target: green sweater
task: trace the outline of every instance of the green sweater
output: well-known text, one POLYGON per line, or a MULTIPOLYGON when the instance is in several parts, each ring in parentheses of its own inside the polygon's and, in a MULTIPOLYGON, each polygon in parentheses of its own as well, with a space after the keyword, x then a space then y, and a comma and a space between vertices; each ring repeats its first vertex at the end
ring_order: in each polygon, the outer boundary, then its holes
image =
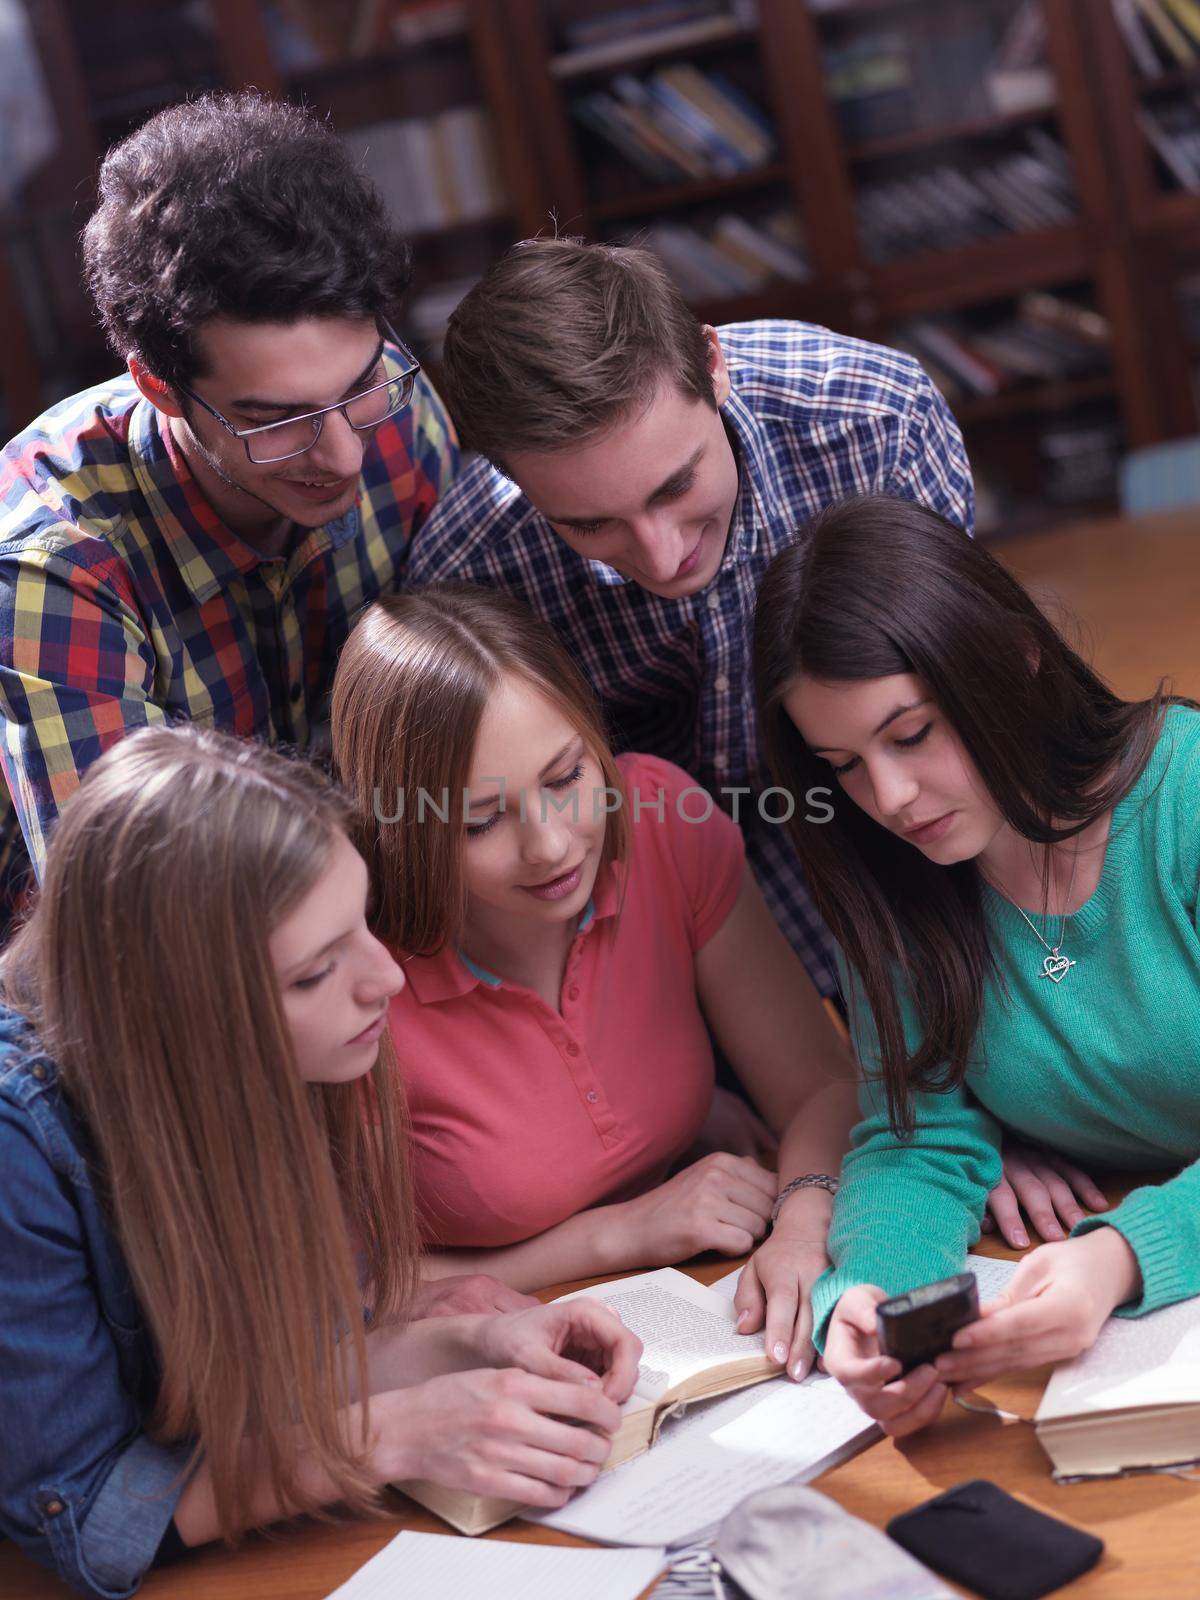
MULTIPOLYGON (((1062 953, 1076 962, 1059 984, 1039 976, 1044 951, 1013 905, 987 887, 984 902, 997 963, 1007 982, 1007 994, 993 980, 988 989, 964 1089, 916 1096, 916 1132, 909 1142, 892 1135, 877 1074, 878 1036, 859 986, 850 983, 852 1035, 867 1077, 862 1092, 863 1119, 854 1131, 830 1230, 831 1266, 814 1287, 814 1319, 822 1349, 829 1316, 844 1289, 871 1282, 894 1294, 962 1270, 966 1251, 977 1239, 987 1196, 1001 1176, 1001 1125, 1087 1164, 1135 1171, 1183 1165, 1181 1174, 1160 1186, 1137 1188, 1115 1209, 1076 1227, 1075 1233, 1110 1224, 1126 1237, 1140 1264, 1144 1294, 1120 1312, 1136 1316, 1200 1293, 1200 937, 1197 902, 1200 879, 1200 712, 1172 706, 1146 770, 1115 811, 1100 880, 1092 896, 1067 924, 1062 953)), ((910 1049, 916 1038, 911 998, 901 995, 910 1049)))

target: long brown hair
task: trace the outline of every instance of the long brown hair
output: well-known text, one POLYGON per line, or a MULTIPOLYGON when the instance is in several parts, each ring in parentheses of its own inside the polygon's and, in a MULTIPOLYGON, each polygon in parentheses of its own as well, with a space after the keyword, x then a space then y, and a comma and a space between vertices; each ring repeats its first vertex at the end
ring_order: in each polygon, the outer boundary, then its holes
POLYGON ((268 944, 270 932, 314 886, 348 817, 345 801, 311 767, 221 734, 180 727, 135 732, 91 767, 55 829, 38 904, 0 963, 3 998, 30 1018, 96 1145, 98 1191, 105 1197, 161 1362, 161 1388, 149 1430, 166 1439, 192 1438, 211 1468, 219 1523, 227 1539, 244 1523, 256 1469, 245 1444, 251 1439, 282 1503, 298 1512, 317 1510, 297 1479, 297 1437, 354 1508, 368 1509, 376 1498, 362 1461, 367 1438, 347 1439, 338 1416, 349 1381, 368 1394, 362 1305, 379 1321, 400 1316, 411 1290, 415 1251, 405 1133, 393 1060, 385 1050, 368 1078, 342 1085, 305 1084, 299 1076, 268 944), (354 1252, 364 1256, 365 1286, 359 1285, 354 1252))
MULTIPOLYGON (((601 767, 606 785, 621 795, 621 782, 592 692, 553 631, 511 596, 468 585, 447 585, 380 599, 364 613, 343 649, 333 687, 331 716, 335 764, 357 810, 356 841, 371 867, 375 894, 374 927, 381 939, 412 954, 430 954, 461 937, 466 914, 463 862, 465 831, 462 799, 486 702, 507 674, 526 681, 559 709, 601 767), (441 811, 424 805, 422 791, 441 811)), ((624 805, 608 816, 602 860, 624 860, 628 840, 624 805)))
MULTIPOLYGON (((1018 582, 977 542, 929 509, 904 499, 876 495, 840 503, 823 512, 770 565, 760 585, 753 642, 761 734, 775 783, 797 795, 830 781, 830 766, 810 750, 784 709, 783 698, 802 673, 830 683, 913 673, 921 678, 963 745, 1001 815, 1016 832, 1036 844, 1053 844, 1075 837, 1129 793, 1153 751, 1166 698, 1162 684, 1148 701, 1126 702, 1114 694, 1057 631, 1018 582)), ((980 875, 972 861, 940 867, 844 800, 825 824, 792 821, 793 836, 815 901, 863 988, 879 1034, 882 1073, 892 1126, 909 1133, 913 1126, 912 1090, 949 1089, 962 1083, 978 1027, 986 982, 996 971, 983 912, 980 875), (910 989, 921 1035, 911 1052, 906 1043, 896 977, 910 989)))

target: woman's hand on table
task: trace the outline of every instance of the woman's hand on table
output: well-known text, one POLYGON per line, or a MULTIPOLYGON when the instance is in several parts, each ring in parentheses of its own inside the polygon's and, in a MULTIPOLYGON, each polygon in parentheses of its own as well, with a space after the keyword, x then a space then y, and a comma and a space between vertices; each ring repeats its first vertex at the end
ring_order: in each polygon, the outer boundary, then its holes
POLYGON ((885 1290, 872 1285, 860 1285, 842 1293, 830 1320, 823 1359, 826 1370, 842 1384, 858 1404, 891 1437, 903 1437, 937 1420, 950 1390, 932 1365, 926 1363, 901 1376, 901 1362, 880 1354, 876 1330, 876 1306, 888 1296, 885 1290))
POLYGON ((789 1197, 782 1207, 773 1230, 742 1269, 735 1298, 739 1332, 751 1333, 763 1328, 766 1353, 797 1381, 806 1376, 813 1364, 811 1289, 829 1264, 826 1243, 833 1199, 825 1191, 811 1187, 789 1197))
POLYGON ((777 1188, 775 1177, 750 1157, 721 1153, 704 1157, 641 1196, 597 1211, 612 1243, 605 1255, 614 1261, 614 1271, 632 1265, 672 1264, 709 1250, 732 1256, 747 1254, 767 1230, 777 1188))
POLYGON ((1056 1153, 1028 1145, 1007 1136, 1002 1149, 1004 1177, 989 1196, 982 1226, 986 1232, 996 1228, 1011 1248, 1026 1248, 1030 1243, 1022 1217, 1022 1211, 1045 1242, 1061 1240, 1086 1214, 1083 1205, 1093 1212, 1107 1210, 1109 1202, 1090 1176, 1056 1153))
POLYGON ((1141 1294, 1141 1274, 1132 1249, 1116 1229, 1101 1226, 1077 1238, 1041 1246, 1020 1264, 1004 1292, 982 1308, 980 1319, 955 1334, 952 1349, 934 1362, 940 1382, 969 1389, 1000 1375, 1076 1356, 1091 1346, 1112 1310, 1141 1294))
POLYGON ((520 1292, 484 1272, 422 1279, 418 1285, 409 1308, 409 1320, 477 1314, 505 1313, 539 1305, 535 1297, 520 1292))
POLYGON ((610 1308, 599 1301, 585 1298, 532 1308, 488 1319, 481 1329, 480 1354, 488 1365, 498 1367, 515 1366, 544 1379, 579 1384, 596 1389, 618 1405, 624 1402, 633 1391, 643 1345, 610 1308))
POLYGON ((501 1370, 482 1369, 439 1376, 413 1388, 379 1394, 370 1403, 372 1474, 380 1484, 419 1478, 479 1495, 504 1497, 527 1505, 552 1508, 564 1505, 574 1492, 594 1481, 608 1457, 620 1417, 619 1406, 594 1383, 554 1381, 513 1368, 501 1370))

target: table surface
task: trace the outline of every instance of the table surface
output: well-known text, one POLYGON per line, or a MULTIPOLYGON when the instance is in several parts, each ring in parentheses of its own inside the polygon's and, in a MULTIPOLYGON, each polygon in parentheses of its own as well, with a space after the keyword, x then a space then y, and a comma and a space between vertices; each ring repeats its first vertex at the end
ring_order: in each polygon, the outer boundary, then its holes
MULTIPOLYGON (((1030 1504, 1100 1535, 1107 1549, 1099 1565, 1070 1588, 1082 1600, 1193 1600, 1200 1591, 1197 1484, 1166 1476, 1056 1486, 1031 1426, 1003 1424, 949 1405, 938 1425, 904 1442, 881 1441, 818 1479, 820 1489, 853 1513, 880 1527, 896 1514, 963 1480, 985 1475, 1030 1504)), ((1083 623, 1082 650, 1127 697, 1149 693, 1162 673, 1172 675, 1178 692, 1200 695, 1200 513, 1190 512, 1076 525, 1064 531, 995 546, 999 557, 1048 604, 1064 603, 1083 623)), ((326 1526, 313 1524, 249 1540, 236 1552, 210 1547, 148 1577, 142 1593, 155 1600, 322 1600, 401 1529, 448 1532, 436 1518, 394 1493, 382 1520, 326 1526)), ((7 1600, 62 1600, 70 1591, 5 1543, 0 1543, 0 1594, 7 1600)), ((1006 1409, 1031 1416, 1049 1372, 1044 1368, 988 1385, 985 1393, 1006 1409)), ((577 1545, 572 1537, 514 1522, 489 1537, 577 1545)), ((708 1282, 730 1269, 730 1262, 710 1260, 689 1269, 708 1282)), ((1016 1258, 1006 1248, 986 1239, 980 1248, 989 1255, 1016 1258)))

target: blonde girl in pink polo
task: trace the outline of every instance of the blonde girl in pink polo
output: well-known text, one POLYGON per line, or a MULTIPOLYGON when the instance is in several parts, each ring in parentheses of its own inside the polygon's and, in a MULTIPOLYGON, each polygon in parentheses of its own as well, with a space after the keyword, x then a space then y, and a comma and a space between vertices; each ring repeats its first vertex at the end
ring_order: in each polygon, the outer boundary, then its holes
POLYGON ((431 1275, 485 1270, 518 1288, 682 1260, 706 1250, 753 1255, 736 1300, 745 1332, 764 1328, 768 1352, 797 1377, 811 1364, 809 1289, 826 1266, 825 1238, 840 1161, 857 1112, 852 1067, 801 965, 777 928, 745 863, 740 829, 678 767, 650 755, 611 756, 591 693, 555 636, 511 597, 469 587, 395 595, 369 608, 345 647, 333 691, 334 753, 341 777, 356 797, 360 845, 373 870, 376 932, 405 963, 406 985, 391 1006, 391 1026, 412 1119, 416 1183, 431 1275), (779 1144, 777 1176, 749 1156, 722 1148, 678 1169, 714 1107, 714 1059, 709 1027, 779 1144))

